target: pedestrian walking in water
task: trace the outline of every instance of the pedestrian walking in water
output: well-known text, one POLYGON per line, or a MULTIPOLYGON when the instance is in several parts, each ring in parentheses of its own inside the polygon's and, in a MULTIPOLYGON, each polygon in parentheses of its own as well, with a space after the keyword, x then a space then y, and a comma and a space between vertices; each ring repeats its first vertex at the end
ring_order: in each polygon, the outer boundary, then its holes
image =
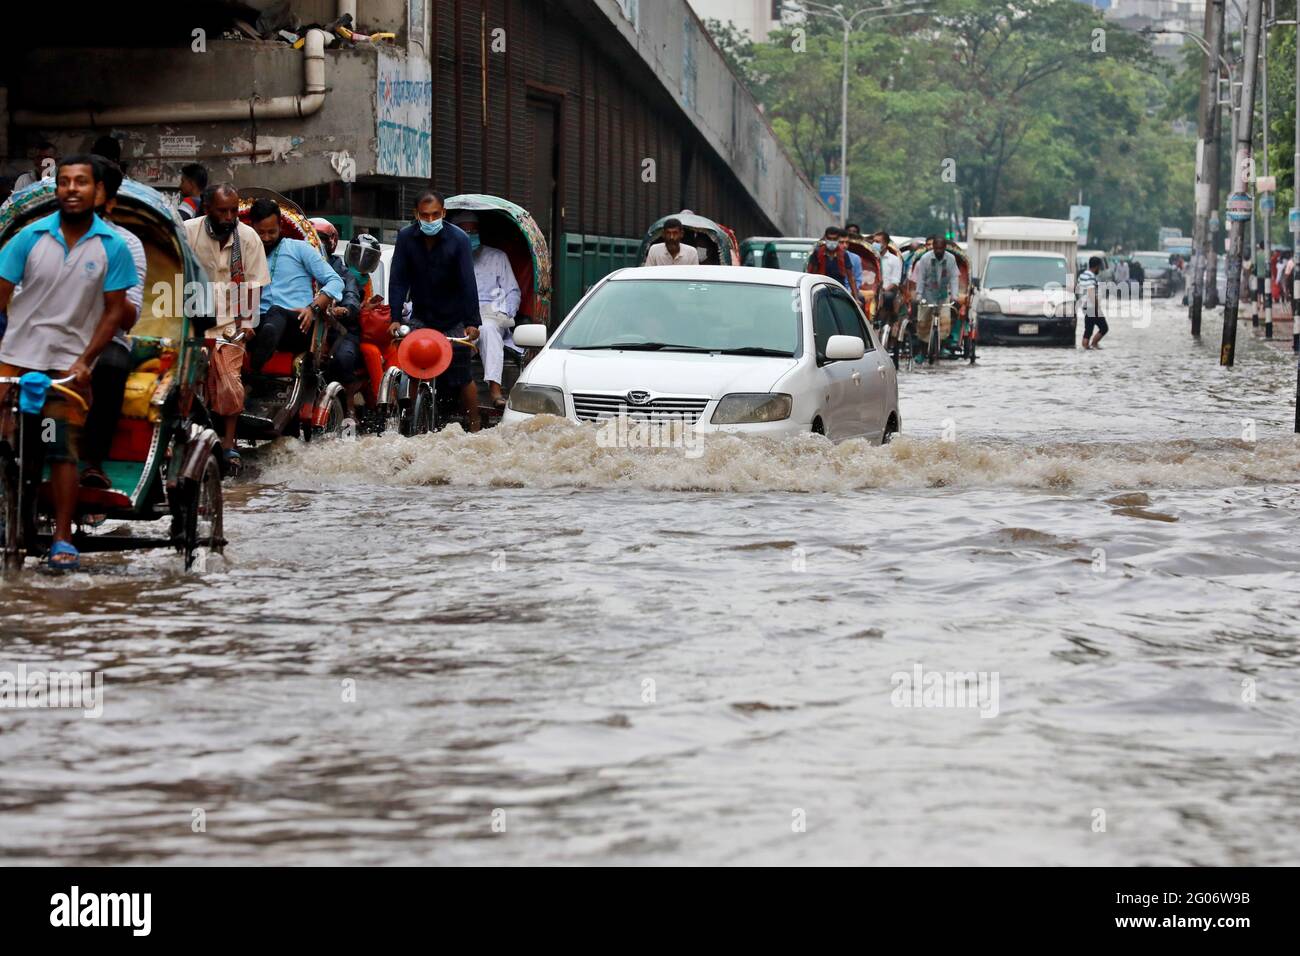
POLYGON ((1099 342, 1108 332, 1108 325, 1101 309, 1101 298, 1099 294, 1098 275, 1102 268, 1102 258, 1094 256, 1089 259, 1088 268, 1079 276, 1078 291, 1078 305, 1084 316, 1085 321, 1082 345, 1083 349, 1094 349, 1099 347, 1099 342))

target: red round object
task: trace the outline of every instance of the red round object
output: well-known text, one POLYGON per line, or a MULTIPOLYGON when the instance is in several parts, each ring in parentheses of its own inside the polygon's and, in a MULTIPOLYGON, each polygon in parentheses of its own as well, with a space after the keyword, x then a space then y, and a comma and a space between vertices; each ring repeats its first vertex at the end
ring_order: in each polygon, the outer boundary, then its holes
POLYGON ((432 379, 443 373, 450 365, 452 358, 452 344, 442 333, 432 329, 418 329, 408 334, 402 341, 398 350, 398 366, 408 375, 415 379, 424 380, 432 379))

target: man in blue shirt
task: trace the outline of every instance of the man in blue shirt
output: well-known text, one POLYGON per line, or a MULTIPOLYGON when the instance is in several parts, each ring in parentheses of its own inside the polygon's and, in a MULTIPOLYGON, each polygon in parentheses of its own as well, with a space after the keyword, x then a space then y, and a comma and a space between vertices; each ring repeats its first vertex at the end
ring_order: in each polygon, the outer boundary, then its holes
POLYGON ((248 351, 253 373, 259 372, 277 350, 304 351, 309 345, 308 335, 317 316, 343 295, 343 281, 316 248, 304 240, 282 238, 280 230, 280 209, 275 201, 261 197, 250 208, 250 224, 262 240, 271 282, 262 292, 260 301, 261 317, 248 351), (319 285, 319 292, 313 292, 313 280, 319 285))
MULTIPOLYGON (((129 326, 135 311, 128 305, 126 290, 139 282, 132 256, 121 236, 95 214, 97 191, 104 176, 100 159, 87 155, 65 156, 56 167, 56 195, 60 211, 29 224, 0 251, 0 312, 7 313, 8 324, 0 344, 0 377, 17 377, 34 370, 56 379, 71 376, 74 396, 51 389, 41 414, 54 422, 53 442, 45 446, 45 459, 50 463, 55 525, 49 561, 52 567, 68 570, 78 568, 79 554, 71 542, 73 517, 78 494, 77 443, 90 404, 92 367, 119 329, 129 326)), ((13 421, 0 423, 0 431, 11 437, 13 421)), ((0 398, 11 387, 0 384, 0 398)))
MULTIPOLYGON (((389 283, 389 303, 393 316, 400 316, 408 295, 412 305, 411 328, 434 328, 449 336, 477 340, 480 323, 479 301, 470 239, 458 226, 445 222, 444 196, 432 190, 426 190, 417 197, 415 222, 400 231, 396 240, 389 283)), ((460 391, 463 409, 471 431, 479 430, 478 392, 472 375, 469 349, 453 348, 452 364, 438 379, 439 387, 460 391)))

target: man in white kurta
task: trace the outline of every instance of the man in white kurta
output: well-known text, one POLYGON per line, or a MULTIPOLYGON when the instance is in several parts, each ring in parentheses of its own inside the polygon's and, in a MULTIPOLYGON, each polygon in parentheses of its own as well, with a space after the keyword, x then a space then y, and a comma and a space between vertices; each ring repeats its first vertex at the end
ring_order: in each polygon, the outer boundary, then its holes
POLYGON ((481 324, 478 346, 493 404, 500 408, 506 406, 501 384, 503 367, 505 332, 513 327, 521 300, 521 292, 506 253, 499 249, 482 244, 478 233, 479 225, 477 216, 471 212, 459 212, 452 215, 452 222, 463 230, 470 238, 480 308, 481 324))

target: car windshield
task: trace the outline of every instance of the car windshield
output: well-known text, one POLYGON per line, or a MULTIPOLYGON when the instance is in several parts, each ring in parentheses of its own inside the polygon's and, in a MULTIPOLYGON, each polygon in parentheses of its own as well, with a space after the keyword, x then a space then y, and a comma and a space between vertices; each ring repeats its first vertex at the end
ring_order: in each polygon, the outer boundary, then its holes
POLYGON ((667 351, 738 351, 748 354, 794 356, 799 343, 799 289, 783 286, 717 281, 620 279, 607 282, 591 295, 549 346, 554 349, 621 349, 667 351))
POLYGON ((1139 253, 1133 257, 1142 265, 1144 270, 1168 268, 1169 264, 1169 253, 1139 253))
POLYGON ((768 256, 768 261, 779 268, 790 271, 802 272, 806 269, 808 258, 812 251, 814 245, 800 245, 798 246, 778 246, 775 251, 774 256, 768 256))
POLYGON ((1066 280, 1066 264, 1064 259, 1055 257, 1005 256, 994 256, 989 259, 983 284, 985 288, 1014 289, 1040 289, 1052 284, 1064 285, 1066 280))

